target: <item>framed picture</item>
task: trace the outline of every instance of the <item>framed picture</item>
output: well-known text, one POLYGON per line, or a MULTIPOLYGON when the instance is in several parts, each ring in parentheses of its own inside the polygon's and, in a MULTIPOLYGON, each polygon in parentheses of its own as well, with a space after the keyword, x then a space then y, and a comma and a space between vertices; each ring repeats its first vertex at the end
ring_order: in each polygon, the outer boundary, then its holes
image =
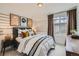
POLYGON ((29 28, 32 28, 32 19, 28 18, 28 20, 27 24, 29 28))
POLYGON ((23 27, 27 27, 27 17, 25 17, 21 16, 20 26, 23 27))
POLYGON ((19 26, 20 24, 20 16, 19 16, 15 14, 12 14, 11 12, 10 17, 10 25, 13 26, 19 26))

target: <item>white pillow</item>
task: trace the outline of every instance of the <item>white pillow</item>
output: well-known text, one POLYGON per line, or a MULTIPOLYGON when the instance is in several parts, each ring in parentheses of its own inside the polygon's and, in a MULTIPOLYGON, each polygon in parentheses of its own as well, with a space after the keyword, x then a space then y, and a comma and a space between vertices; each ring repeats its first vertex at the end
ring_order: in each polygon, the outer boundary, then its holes
POLYGON ((25 31, 26 33, 28 31, 29 32, 28 28, 27 30, 26 28, 25 31))
POLYGON ((18 29, 18 36, 19 38, 22 31, 21 29, 18 29))
POLYGON ((33 36, 34 34, 33 30, 29 30, 29 36, 33 36))

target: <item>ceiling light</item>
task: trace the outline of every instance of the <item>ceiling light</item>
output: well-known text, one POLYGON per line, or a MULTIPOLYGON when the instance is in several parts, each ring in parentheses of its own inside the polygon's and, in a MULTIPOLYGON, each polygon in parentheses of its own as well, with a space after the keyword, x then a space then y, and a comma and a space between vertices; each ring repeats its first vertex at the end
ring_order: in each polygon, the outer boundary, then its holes
POLYGON ((43 5, 43 3, 37 3, 38 8, 39 7, 42 7, 43 5))

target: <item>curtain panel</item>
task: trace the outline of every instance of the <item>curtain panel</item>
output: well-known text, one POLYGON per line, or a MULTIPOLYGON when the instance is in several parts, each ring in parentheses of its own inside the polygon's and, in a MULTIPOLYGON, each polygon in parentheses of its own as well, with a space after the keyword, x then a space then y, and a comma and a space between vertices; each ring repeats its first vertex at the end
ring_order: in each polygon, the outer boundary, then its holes
POLYGON ((54 36, 54 32, 53 21, 53 14, 49 15, 48 16, 48 35, 52 36, 53 38, 54 36))
POLYGON ((71 30, 77 30, 77 26, 76 13, 76 9, 71 10, 67 11, 68 19, 68 31, 67 35, 70 35, 71 34, 71 30))

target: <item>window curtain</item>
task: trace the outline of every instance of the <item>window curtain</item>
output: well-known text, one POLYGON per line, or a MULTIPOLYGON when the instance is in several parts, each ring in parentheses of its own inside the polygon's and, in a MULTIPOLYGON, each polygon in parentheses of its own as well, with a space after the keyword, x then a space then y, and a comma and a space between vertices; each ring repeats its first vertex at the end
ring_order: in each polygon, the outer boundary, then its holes
POLYGON ((66 34, 70 35, 71 34, 71 30, 77 30, 77 26, 76 13, 76 9, 71 10, 67 11, 68 19, 68 33, 66 34))
POLYGON ((54 36, 54 32, 53 21, 53 14, 49 15, 48 16, 48 35, 52 36, 53 38, 54 36))

